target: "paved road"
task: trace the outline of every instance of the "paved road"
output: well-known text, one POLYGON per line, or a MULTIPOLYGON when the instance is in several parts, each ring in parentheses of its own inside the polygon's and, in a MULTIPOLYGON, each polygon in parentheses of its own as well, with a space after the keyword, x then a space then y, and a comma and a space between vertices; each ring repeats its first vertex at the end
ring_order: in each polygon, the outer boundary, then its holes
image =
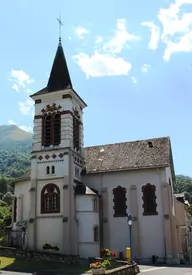
POLYGON ((141 273, 139 274, 148 275, 192 275, 192 267, 163 267, 145 266, 140 266, 140 269, 141 273))
MULTIPOLYGON (((192 275, 192 267, 166 267, 160 266, 162 267, 148 266, 140 266, 141 275, 143 274, 144 275, 192 275)), ((0 274, 3 275, 39 275, 43 274, 41 272, 33 273, 25 273, 11 272, 1 271, 0 274)), ((66 274, 57 274, 60 275, 68 275, 66 274)), ((43 275, 45 275, 44 272, 43 275)))

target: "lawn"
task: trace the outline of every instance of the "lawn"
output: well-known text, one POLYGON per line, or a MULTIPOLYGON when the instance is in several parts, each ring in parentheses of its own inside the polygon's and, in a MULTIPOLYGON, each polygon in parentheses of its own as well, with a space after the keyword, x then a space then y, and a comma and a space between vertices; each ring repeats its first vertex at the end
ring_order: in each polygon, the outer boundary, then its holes
POLYGON ((28 272, 45 270, 50 271, 56 271, 71 274, 75 274, 90 273, 89 269, 87 266, 83 266, 78 264, 68 265, 69 264, 51 262, 43 261, 29 260, 12 258, 8 257, 0 257, 0 270, 15 271, 28 272))

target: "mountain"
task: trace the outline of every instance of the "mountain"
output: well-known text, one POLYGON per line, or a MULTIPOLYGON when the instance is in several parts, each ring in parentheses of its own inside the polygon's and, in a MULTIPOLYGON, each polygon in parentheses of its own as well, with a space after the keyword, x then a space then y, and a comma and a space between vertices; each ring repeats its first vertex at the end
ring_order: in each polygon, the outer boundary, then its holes
POLYGON ((25 146, 30 147, 32 142, 32 133, 27 132, 21 129, 15 125, 1 125, 0 128, 0 148, 16 148, 17 146, 21 147, 25 146))
POLYGON ((30 156, 32 141, 32 133, 27 132, 21 129, 15 125, 3 125, 1 126, 0 127, 0 174, 3 174, 13 178, 20 177, 30 166, 30 156))

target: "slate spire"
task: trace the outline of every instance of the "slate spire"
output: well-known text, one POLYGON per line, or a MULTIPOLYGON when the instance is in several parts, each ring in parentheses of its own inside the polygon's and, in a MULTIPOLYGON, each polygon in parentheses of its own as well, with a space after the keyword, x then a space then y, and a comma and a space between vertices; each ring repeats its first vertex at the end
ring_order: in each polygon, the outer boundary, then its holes
POLYGON ((52 92, 68 88, 68 87, 72 88, 72 85, 68 69, 67 64, 64 53, 63 48, 61 42, 61 38, 59 38, 59 42, 57 50, 54 61, 52 67, 50 75, 47 86, 48 92, 52 92))

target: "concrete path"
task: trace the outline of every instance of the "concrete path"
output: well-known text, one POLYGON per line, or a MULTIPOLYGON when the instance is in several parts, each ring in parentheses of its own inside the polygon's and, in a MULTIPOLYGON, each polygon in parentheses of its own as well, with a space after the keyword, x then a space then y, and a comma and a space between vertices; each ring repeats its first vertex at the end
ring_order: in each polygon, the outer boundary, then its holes
POLYGON ((153 266, 142 266, 141 264, 140 269, 141 273, 139 274, 148 275, 192 275, 192 267, 185 267, 181 266, 171 267, 161 266, 157 267, 153 266))

